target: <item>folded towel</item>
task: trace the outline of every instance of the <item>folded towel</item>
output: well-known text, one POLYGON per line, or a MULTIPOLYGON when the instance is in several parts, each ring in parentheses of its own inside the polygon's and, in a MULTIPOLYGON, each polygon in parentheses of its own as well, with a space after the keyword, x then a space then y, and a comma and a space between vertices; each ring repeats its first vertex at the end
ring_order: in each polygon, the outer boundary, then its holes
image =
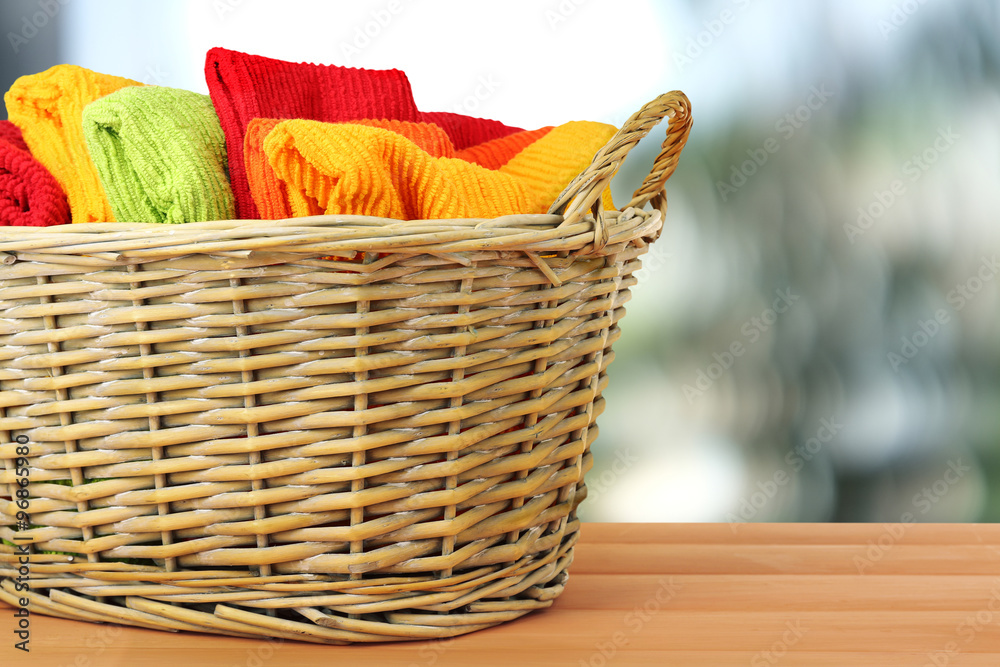
MULTIPOLYGON (((498 170, 514 177, 526 185, 531 194, 529 212, 544 213, 569 183, 592 162, 594 156, 617 132, 617 128, 611 125, 590 121, 571 121, 554 128, 539 139, 522 150, 498 170)), ((614 208, 609 187, 601 194, 606 209, 614 208)))
POLYGON ((297 216, 325 214, 357 214, 399 219, 493 217, 527 210, 529 192, 514 177, 455 158, 434 158, 402 135, 384 129, 356 124, 340 124, 303 120, 287 120, 277 124, 263 141, 264 153, 278 178, 284 182, 288 208, 297 216))
POLYGON ((20 128, 33 156, 53 175, 67 195, 74 223, 115 221, 94 165, 89 156, 82 131, 82 111, 87 104, 125 86, 137 86, 143 84, 126 78, 102 74, 75 65, 57 65, 41 73, 19 77, 4 97, 9 119, 20 128))
POLYGON ((0 141, 4 141, 24 151, 30 151, 27 145, 24 141, 21 131, 18 127, 8 120, 2 120, 0 123, 0 141))
POLYGON ((457 158, 432 157, 404 136, 381 128, 297 120, 278 122, 263 141, 263 152, 276 177, 284 183, 284 190, 270 193, 284 195, 286 208, 294 216, 326 214, 357 214, 399 219, 488 218, 517 213, 544 213, 565 186, 591 162, 593 156, 617 130, 601 123, 575 122, 555 128, 520 152, 497 171, 457 158))
MULTIPOLYGON (((264 152, 264 141, 268 135, 281 120, 256 118, 251 121, 247 129, 244 142, 244 158, 250 190, 261 219, 282 219, 294 217, 295 213, 291 208, 284 182, 276 175, 264 152)), ((439 126, 428 123, 416 123, 408 121, 363 119, 352 121, 353 124, 386 129, 408 138, 432 157, 453 157, 454 150, 449 138, 439 126)))
POLYGON ((0 226, 46 226, 70 223, 70 208, 65 194, 53 176, 31 155, 19 129, 10 121, 0 121, 0 226))
POLYGON ((235 204, 227 173, 225 137, 209 96, 179 89, 153 86, 123 88, 88 105, 83 112, 83 127, 85 139, 116 220, 136 222, 178 223, 213 220, 226 220, 235 218, 235 204))
POLYGON ((259 218, 259 213, 251 195, 244 162, 244 137, 250 121, 255 118, 306 119, 333 122, 370 118, 420 121, 408 80, 399 70, 370 70, 282 61, 214 47, 207 54, 205 71, 209 92, 225 134, 231 182, 236 201, 237 215, 241 218, 259 218))
POLYGON ((472 146, 523 131, 521 128, 507 126, 496 120, 478 118, 450 112, 421 112, 419 120, 436 124, 443 128, 450 138, 456 150, 462 150, 472 146))
POLYGON ((499 169, 525 148, 547 134, 554 128, 546 127, 535 130, 522 131, 472 146, 457 152, 455 156, 491 169, 499 169))

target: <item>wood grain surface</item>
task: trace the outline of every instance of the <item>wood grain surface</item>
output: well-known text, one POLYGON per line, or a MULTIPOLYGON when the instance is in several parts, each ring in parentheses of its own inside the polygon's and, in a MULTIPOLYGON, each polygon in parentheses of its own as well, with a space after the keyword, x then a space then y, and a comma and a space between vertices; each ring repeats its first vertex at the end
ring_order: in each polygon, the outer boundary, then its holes
POLYGON ((500 626, 450 640, 339 647, 156 631, 31 616, 30 654, 15 650, 13 609, 0 605, 0 664, 4 667, 202 666, 255 667, 294 665, 399 665, 404 667, 565 665, 792 666, 980 667, 1000 665, 1000 526, 953 524, 584 524, 567 589, 552 608, 500 626))

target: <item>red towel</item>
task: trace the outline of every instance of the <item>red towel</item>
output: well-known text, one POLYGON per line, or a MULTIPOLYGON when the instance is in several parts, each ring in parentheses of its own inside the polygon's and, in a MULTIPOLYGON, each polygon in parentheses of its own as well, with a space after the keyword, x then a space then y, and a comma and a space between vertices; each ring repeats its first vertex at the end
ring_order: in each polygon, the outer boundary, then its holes
POLYGON ((22 136, 20 129, 10 121, 5 120, 0 122, 0 141, 5 141, 24 151, 30 151, 22 136))
POLYGON ((19 129, 10 121, 0 121, 0 226, 46 226, 70 223, 70 209, 66 195, 52 175, 31 155, 19 129))
POLYGON ((523 131, 521 128, 507 126, 496 120, 478 118, 450 112, 420 112, 420 121, 436 124, 443 128, 451 140, 456 150, 462 150, 471 146, 479 144, 523 131))
POLYGON ((303 119, 337 122, 365 119, 422 120, 413 100, 410 85, 404 73, 398 70, 374 70, 282 61, 220 48, 208 50, 205 72, 210 95, 225 134, 230 176, 239 218, 259 219, 259 213, 251 195, 244 163, 244 135, 252 118, 303 119))

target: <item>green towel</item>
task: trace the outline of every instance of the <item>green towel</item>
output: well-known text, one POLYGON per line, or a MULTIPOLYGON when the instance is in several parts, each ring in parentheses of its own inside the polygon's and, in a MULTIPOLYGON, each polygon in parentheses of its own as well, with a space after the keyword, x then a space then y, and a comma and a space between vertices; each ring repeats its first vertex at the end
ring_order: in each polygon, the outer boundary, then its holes
POLYGON ((225 137, 209 96, 179 89, 151 86, 134 86, 121 89, 87 105, 83 112, 83 130, 88 150, 96 167, 116 220, 124 222, 178 223, 235 218, 235 203, 228 176, 225 137))

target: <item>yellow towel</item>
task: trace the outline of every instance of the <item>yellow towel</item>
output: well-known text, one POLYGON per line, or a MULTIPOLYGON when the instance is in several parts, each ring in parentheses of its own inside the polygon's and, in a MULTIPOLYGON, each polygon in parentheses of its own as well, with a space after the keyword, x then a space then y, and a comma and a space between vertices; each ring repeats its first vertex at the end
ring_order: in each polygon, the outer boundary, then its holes
POLYGON ((75 65, 57 65, 43 72, 18 78, 4 97, 9 119, 21 129, 25 141, 36 159, 49 170, 66 192, 70 204, 72 223, 114 221, 113 213, 87 149, 82 128, 82 111, 87 104, 126 86, 144 85, 130 79, 102 74, 75 65))
MULTIPOLYGON (((556 127, 517 154, 498 170, 503 173, 515 177, 527 187, 530 193, 530 213, 544 213, 569 183, 590 164, 594 156, 617 132, 617 128, 607 124, 590 121, 572 121, 556 127)), ((609 188, 602 195, 604 209, 614 209, 609 188)))
POLYGON ((284 183, 288 206, 294 216, 326 214, 359 214, 398 219, 487 218, 519 213, 544 213, 569 181, 588 166, 593 156, 617 130, 609 125, 586 122, 569 123, 556 128, 517 155, 499 170, 491 170, 458 158, 433 157, 409 139, 391 131, 375 127, 304 120, 287 120, 276 124, 263 141, 263 151, 275 175, 284 183))
POLYGON ((528 199, 526 188, 513 178, 455 158, 434 158, 406 137, 386 129, 355 124, 339 124, 305 120, 289 120, 277 124, 264 140, 264 152, 276 176, 285 183, 289 206, 294 217, 323 214, 357 214, 406 220, 411 219, 493 217, 526 210, 528 199))
MULTIPOLYGON (((267 136, 281 120, 273 119, 255 118, 248 124, 244 140, 244 163, 250 191, 261 219, 284 219, 294 216, 284 182, 276 176, 264 152, 263 145, 267 136)), ((364 119, 350 122, 356 124, 386 129, 406 137, 433 157, 452 157, 454 153, 453 145, 445 132, 439 126, 429 123, 418 123, 409 121, 364 119)))
POLYGON ((554 128, 544 127, 534 130, 524 130, 478 144, 456 152, 455 156, 491 169, 498 169, 506 163, 525 148, 544 136, 554 128))

